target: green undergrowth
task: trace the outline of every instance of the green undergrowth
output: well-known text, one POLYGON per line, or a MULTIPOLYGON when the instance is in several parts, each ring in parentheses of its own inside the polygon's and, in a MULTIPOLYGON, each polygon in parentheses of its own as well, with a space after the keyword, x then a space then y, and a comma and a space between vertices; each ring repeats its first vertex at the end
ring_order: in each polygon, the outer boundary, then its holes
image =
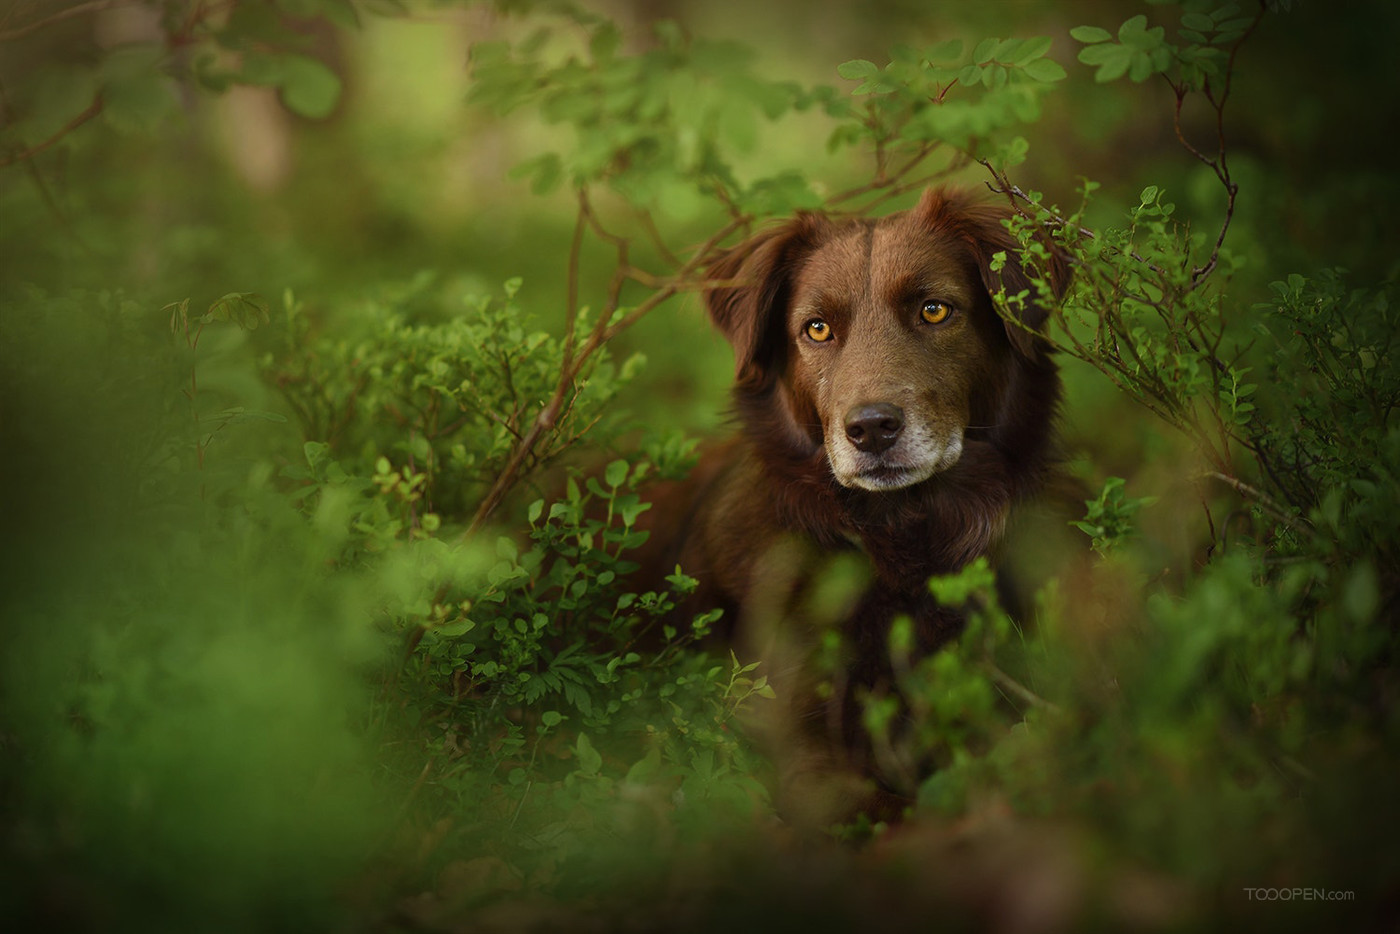
MULTIPOLYGON (((1288 16, 1287 5, 1158 4, 1120 24, 967 41, 947 36, 832 66, 838 86, 771 79, 754 49, 660 22, 637 35, 572 4, 508 4, 499 33, 471 50, 470 113, 519 146, 515 177, 546 201, 506 268, 452 268, 440 240, 349 200, 394 256, 434 257, 389 279, 367 272, 318 199, 289 190, 267 220, 161 226, 155 219, 246 190, 179 174, 179 146, 144 170, 113 174, 86 133, 158 132, 180 101, 240 86, 275 90, 288 113, 320 121, 355 87, 306 23, 349 37, 394 10, 301 0, 186 11, 151 4, 165 41, 116 51, 93 44, 5 76, 0 201, 36 231, 6 229, 0 317, 5 548, 0 736, 4 914, 28 930, 317 930, 711 929, 773 923, 819 930, 1043 921, 1049 929, 1378 926, 1396 902, 1396 610, 1400 584, 1400 399, 1394 277, 1278 262, 1308 252, 1249 200, 1239 163, 1201 127, 1222 126, 1239 50, 1288 16), (632 579, 654 485, 685 478, 700 450, 679 412, 715 357, 693 339, 693 296, 722 248, 794 209, 881 214, 949 178, 991 187, 1012 208, 1028 276, 996 291, 1003 313, 1041 300, 1069 389, 1065 475, 1019 566, 1036 566, 1013 618, 988 560, 928 586, 969 620, 961 640, 931 657, 915 657, 910 621, 895 619, 885 636, 896 683, 864 700, 877 757, 918 791, 901 822, 857 820, 803 836, 774 811, 774 771, 745 725, 781 702, 774 675, 722 643, 719 611, 674 612, 699 583, 681 566, 652 591, 632 579), (1162 121, 1196 171, 1165 184, 1136 177, 1033 186, 1041 118, 1069 100, 1148 138, 1137 107, 1097 104, 1116 82, 1170 94, 1162 121), (1254 889, 1352 896, 1255 898, 1254 889)), ((359 179, 412 174, 308 122, 297 137, 359 179)), ((819 593, 833 607, 848 597, 836 573, 819 593)), ((829 633, 814 664, 844 650, 829 633)), ((1357 268, 1389 269, 1382 249, 1357 268)), ((194 127, 181 146, 213 147, 194 127)))

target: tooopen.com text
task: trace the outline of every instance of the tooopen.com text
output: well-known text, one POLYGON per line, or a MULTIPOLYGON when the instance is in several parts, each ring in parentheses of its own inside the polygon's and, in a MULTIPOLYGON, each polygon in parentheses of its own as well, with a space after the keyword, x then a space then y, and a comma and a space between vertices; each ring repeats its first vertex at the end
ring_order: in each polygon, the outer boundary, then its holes
POLYGON ((1352 901, 1356 897, 1353 890, 1333 890, 1304 887, 1281 888, 1245 887, 1244 891, 1249 901, 1352 901))

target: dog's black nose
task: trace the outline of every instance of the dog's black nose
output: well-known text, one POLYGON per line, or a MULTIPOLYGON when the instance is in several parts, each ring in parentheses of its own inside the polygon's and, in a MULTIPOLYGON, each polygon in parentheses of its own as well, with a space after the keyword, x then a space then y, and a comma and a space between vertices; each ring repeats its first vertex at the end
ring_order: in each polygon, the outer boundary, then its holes
POLYGON ((899 406, 888 403, 874 403, 854 406, 846 413, 844 425, 847 436, 857 449, 863 452, 877 454, 889 449, 897 440, 904 425, 904 413, 899 406))

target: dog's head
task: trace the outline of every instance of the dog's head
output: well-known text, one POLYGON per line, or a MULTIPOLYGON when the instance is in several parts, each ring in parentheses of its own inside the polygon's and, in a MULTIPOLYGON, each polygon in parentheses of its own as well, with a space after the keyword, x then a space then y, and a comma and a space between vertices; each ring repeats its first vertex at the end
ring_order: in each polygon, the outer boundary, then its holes
POLYGON ((1030 287, 1017 256, 1018 245, 1001 223, 1006 213, 947 190, 932 190, 911 210, 875 221, 833 222, 819 215, 802 215, 733 249, 711 268, 711 277, 736 283, 707 293, 709 315, 734 347, 739 399, 768 399, 785 413, 773 442, 798 451, 824 449, 834 477, 843 486, 868 490, 895 490, 916 485, 959 462, 968 431, 993 431, 1004 418, 1017 367, 1044 358, 1045 350, 1032 332, 1043 327, 1049 312, 1031 301, 1016 322, 999 318, 989 292, 1005 286, 1010 295, 1030 287), (1008 253, 1005 267, 993 272, 991 259, 999 250, 1008 253))

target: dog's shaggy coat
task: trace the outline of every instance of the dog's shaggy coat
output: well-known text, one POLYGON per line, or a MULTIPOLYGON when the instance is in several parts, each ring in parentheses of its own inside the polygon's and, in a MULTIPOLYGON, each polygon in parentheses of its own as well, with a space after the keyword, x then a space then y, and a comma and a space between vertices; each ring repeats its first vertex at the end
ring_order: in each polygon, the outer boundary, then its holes
POLYGON ((735 349, 737 437, 707 454, 688 481, 658 494, 648 563, 656 574, 678 565, 702 582, 690 608, 723 607, 737 646, 764 660, 782 711, 767 724, 782 775, 778 806, 798 820, 821 823, 871 803, 835 775, 875 777, 886 794, 909 790, 908 768, 881 755, 861 726, 861 699, 893 690, 888 634, 894 616, 912 618, 916 652, 929 653, 958 633, 961 617, 933 600, 926 585, 930 576, 952 572, 995 548, 1013 505, 1037 488, 1050 460, 1060 383, 1047 347, 1036 335, 1046 318, 1017 256, 1018 245, 1002 223, 1006 213, 955 191, 931 190, 914 209, 880 219, 836 221, 805 213, 732 249, 709 272, 729 284, 706 294, 709 317, 735 349), (992 305, 992 291, 1031 295, 1017 321, 1003 320, 992 305), (839 634, 838 662, 824 670, 816 662, 826 630, 839 634))

